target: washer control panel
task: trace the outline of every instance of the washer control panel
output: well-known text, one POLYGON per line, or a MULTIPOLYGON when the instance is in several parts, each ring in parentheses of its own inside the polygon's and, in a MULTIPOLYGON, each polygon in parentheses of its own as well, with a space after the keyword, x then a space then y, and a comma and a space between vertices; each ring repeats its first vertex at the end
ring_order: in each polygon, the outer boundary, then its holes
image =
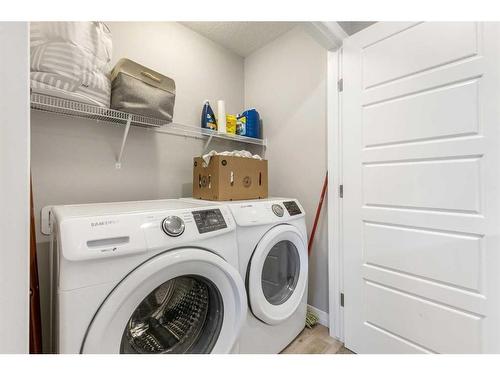
POLYGON ((192 213, 197 227, 200 234, 201 234, 227 228, 227 225, 221 212, 220 209, 212 209, 208 210, 194 211, 192 213))
POLYGON ((284 201, 283 204, 287 210, 290 216, 298 215, 302 213, 299 207, 295 201, 284 201))

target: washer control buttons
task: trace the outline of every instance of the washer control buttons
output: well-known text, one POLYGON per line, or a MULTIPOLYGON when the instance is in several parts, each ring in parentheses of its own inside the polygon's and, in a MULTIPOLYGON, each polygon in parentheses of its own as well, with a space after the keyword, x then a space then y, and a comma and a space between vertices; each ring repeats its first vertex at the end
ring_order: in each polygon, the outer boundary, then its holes
POLYGON ((185 226, 184 222, 180 217, 176 216, 168 216, 163 220, 162 224, 162 228, 164 232, 168 235, 172 237, 177 237, 181 235, 184 231, 185 230, 185 226))
POLYGON ((272 210, 275 215, 279 217, 283 217, 284 213, 284 210, 282 206, 278 204, 273 204, 272 206, 272 210))

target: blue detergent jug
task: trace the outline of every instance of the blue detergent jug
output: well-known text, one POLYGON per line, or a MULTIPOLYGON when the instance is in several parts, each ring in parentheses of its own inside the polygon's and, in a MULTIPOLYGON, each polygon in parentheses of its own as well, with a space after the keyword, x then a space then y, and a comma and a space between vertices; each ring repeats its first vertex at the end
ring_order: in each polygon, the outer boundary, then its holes
POLYGON ((246 110, 237 117, 237 134, 244 136, 256 138, 260 138, 260 114, 253 108, 246 110))

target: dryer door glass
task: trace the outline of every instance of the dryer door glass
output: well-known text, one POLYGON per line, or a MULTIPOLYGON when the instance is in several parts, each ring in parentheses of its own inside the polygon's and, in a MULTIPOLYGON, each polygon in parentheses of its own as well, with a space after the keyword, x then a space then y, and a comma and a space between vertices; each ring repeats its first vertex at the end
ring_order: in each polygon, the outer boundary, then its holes
POLYGON ((210 353, 215 344, 221 329, 223 317, 223 305, 220 293, 216 286, 207 279, 199 276, 189 275, 174 278, 160 285, 147 296, 134 311, 125 328, 122 338, 120 352, 128 354, 181 353, 210 353))
POLYGON ((268 302, 274 305, 280 305, 287 301, 293 293, 297 284, 300 272, 300 261, 299 254, 296 247, 291 241, 284 240, 275 244, 266 256, 262 271, 262 287, 264 295, 268 302))

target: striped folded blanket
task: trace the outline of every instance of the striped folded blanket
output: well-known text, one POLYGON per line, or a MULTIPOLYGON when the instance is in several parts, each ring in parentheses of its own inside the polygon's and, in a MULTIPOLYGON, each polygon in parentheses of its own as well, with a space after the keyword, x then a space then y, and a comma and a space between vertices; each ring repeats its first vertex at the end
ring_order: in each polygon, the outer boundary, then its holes
POLYGON ((92 104, 109 107, 111 88, 109 77, 110 69, 112 43, 110 30, 102 22, 32 22, 30 27, 31 79, 31 86, 33 91, 92 104))

